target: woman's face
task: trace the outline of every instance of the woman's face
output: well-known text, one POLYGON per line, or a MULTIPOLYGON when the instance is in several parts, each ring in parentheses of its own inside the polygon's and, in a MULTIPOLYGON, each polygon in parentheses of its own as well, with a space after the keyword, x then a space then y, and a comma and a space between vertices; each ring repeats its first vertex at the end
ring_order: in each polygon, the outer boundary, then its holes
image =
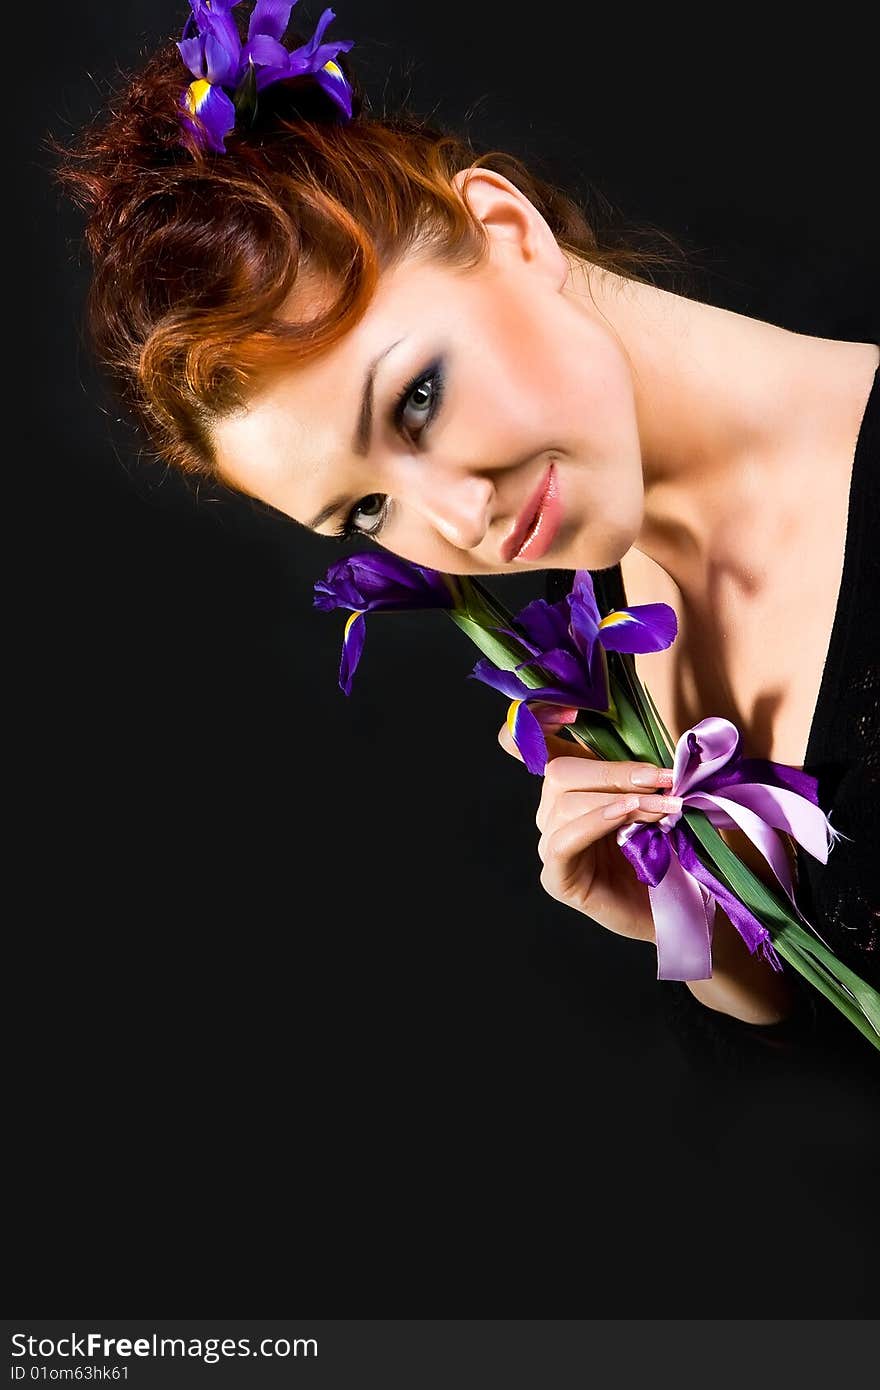
POLYGON ((337 534, 345 525, 411 562, 454 574, 485 574, 549 568, 603 568, 616 563, 636 539, 642 520, 644 491, 632 374, 620 341, 592 303, 584 274, 572 266, 534 206, 502 175, 479 169, 467 181, 467 198, 488 232, 490 253, 477 269, 461 270, 411 258, 384 275, 366 314, 352 331, 317 360, 273 377, 243 412, 219 421, 213 434, 220 472, 225 481, 323 534, 337 534))

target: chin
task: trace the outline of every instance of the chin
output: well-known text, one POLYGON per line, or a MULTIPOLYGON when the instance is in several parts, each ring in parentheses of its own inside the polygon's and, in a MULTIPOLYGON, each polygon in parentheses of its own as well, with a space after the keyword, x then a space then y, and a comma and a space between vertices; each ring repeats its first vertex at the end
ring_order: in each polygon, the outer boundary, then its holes
POLYGON ((616 566, 632 547, 638 536, 638 528, 624 527, 607 523, 598 536, 592 534, 580 544, 576 540, 560 557, 548 555, 542 566, 545 570, 574 570, 583 569, 593 571, 604 570, 616 566))

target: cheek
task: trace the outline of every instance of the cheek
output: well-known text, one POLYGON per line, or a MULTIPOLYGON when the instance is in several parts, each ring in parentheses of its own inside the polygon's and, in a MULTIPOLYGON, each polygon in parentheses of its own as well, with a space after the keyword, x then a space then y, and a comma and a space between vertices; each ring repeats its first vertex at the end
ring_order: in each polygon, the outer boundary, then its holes
POLYGON ((507 466, 528 459, 553 446, 563 447, 584 390, 575 367, 579 354, 570 354, 553 322, 546 322, 530 301, 502 300, 496 294, 490 301, 469 306, 466 331, 458 337, 450 398, 454 405, 455 442, 466 439, 487 465, 507 466))
POLYGON ((618 341, 608 329, 574 312, 563 300, 541 315, 521 313, 495 317, 463 365, 462 424, 474 438, 488 439, 500 459, 524 458, 554 446, 575 462, 603 469, 613 461, 640 457, 634 388, 630 366, 618 341))
POLYGON ((617 564, 638 538, 644 514, 644 487, 641 447, 632 377, 628 361, 614 339, 605 334, 586 331, 580 357, 575 351, 555 354, 557 411, 562 481, 571 526, 569 555, 572 567, 603 569, 617 564))
POLYGON ((554 358, 554 377, 546 381, 546 390, 551 392, 566 433, 572 442, 572 452, 601 468, 609 460, 630 456, 639 447, 634 388, 629 364, 615 340, 602 333, 586 329, 568 350, 557 351, 554 358))
POLYGON ((513 355, 479 353, 461 363, 450 396, 450 419, 445 440, 456 452, 483 462, 484 466, 508 467, 513 463, 524 460, 546 448, 554 441, 555 417, 554 392, 547 389, 552 377, 537 379, 534 364, 520 361, 513 355))

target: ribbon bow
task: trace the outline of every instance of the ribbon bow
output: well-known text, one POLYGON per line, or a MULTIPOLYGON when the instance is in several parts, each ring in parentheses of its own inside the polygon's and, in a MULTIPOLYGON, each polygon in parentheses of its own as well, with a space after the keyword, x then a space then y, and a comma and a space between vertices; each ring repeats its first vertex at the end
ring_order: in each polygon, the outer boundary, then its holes
MULTIPOLYGON (((683 733, 676 745, 670 794, 681 797, 685 806, 704 811, 715 828, 740 828, 763 854, 805 925, 810 926, 794 901, 792 876, 781 831, 788 833, 809 853, 825 864, 834 841, 842 837, 818 806, 817 779, 792 767, 764 759, 741 757, 739 732, 730 721, 711 715, 683 733)), ((694 837, 679 811, 667 814, 656 824, 634 823, 620 828, 616 840, 642 882, 648 884, 658 957, 658 979, 691 980, 712 978, 711 946, 716 903, 720 904, 752 953, 759 951, 777 971, 782 968, 767 929, 731 891, 714 877, 697 856, 694 837)))

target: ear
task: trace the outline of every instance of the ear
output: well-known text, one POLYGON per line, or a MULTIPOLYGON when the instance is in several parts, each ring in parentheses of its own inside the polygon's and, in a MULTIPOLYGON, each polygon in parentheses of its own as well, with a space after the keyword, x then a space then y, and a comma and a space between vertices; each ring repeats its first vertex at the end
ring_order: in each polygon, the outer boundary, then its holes
POLYGON ((482 222, 489 239, 490 253, 502 260, 512 258, 548 277, 558 289, 563 287, 570 272, 570 264, 546 221, 531 202, 511 181, 496 171, 478 166, 471 166, 453 175, 453 184, 476 217, 482 222))

